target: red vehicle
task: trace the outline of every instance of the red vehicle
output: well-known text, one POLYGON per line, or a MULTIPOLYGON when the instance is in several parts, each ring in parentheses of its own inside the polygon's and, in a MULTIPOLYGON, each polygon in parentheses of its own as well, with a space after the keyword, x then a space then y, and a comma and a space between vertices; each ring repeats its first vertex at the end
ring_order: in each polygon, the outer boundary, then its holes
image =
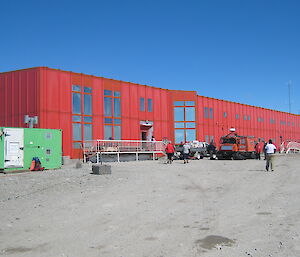
POLYGON ((243 136, 239 136, 236 132, 235 134, 235 129, 230 129, 231 132, 228 135, 221 137, 220 142, 220 147, 218 152, 217 153, 217 158, 220 159, 232 159, 236 160, 251 159, 255 159, 256 157, 255 148, 255 144, 258 140, 253 137, 243 136))

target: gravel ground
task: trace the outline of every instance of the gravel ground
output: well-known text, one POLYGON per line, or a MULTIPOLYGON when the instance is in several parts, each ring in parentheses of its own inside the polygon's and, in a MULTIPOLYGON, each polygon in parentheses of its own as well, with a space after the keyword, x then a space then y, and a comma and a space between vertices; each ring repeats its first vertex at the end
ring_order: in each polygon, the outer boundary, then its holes
POLYGON ((57 257, 67 256, 72 257, 190 257, 198 256, 209 257, 221 256, 228 257, 240 257, 244 256, 263 257, 275 256, 290 257, 300 256, 300 165, 300 154, 291 154, 287 156, 277 154, 275 172, 264 172, 265 162, 256 160, 216 161, 205 159, 184 164, 180 161, 175 161, 172 165, 157 161, 149 161, 112 163, 112 175, 91 175, 91 165, 85 164, 80 170, 69 166, 59 170, 52 170, 41 172, 0 175, 0 256, 57 257))

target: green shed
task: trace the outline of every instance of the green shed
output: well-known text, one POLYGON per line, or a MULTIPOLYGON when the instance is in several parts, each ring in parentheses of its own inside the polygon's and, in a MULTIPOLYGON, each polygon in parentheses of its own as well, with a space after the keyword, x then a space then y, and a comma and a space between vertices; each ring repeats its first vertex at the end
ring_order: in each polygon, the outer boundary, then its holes
POLYGON ((57 129, 20 128, 14 128, 0 127, 0 170, 29 170, 33 157, 39 157, 41 164, 46 169, 56 169, 61 167, 62 161, 62 131, 57 129))

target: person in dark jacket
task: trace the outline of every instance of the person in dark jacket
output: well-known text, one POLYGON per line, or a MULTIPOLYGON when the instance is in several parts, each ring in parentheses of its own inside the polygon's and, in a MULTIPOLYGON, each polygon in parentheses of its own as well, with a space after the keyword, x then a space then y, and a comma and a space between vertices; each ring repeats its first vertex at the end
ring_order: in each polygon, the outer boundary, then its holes
POLYGON ((211 142, 207 147, 207 151, 209 154, 211 160, 215 159, 214 156, 214 155, 216 152, 216 147, 214 143, 215 142, 211 142))

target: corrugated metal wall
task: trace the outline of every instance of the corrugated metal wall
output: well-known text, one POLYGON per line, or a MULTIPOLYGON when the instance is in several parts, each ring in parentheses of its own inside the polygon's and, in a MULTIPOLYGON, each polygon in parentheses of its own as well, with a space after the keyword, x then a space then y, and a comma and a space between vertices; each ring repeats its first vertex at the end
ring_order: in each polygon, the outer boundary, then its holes
POLYGON ((0 126, 21 127, 27 127, 24 123, 24 115, 36 116, 38 114, 39 96, 38 98, 39 90, 39 68, 33 68, 31 69, 23 70, 12 72, 0 73, 0 126))

